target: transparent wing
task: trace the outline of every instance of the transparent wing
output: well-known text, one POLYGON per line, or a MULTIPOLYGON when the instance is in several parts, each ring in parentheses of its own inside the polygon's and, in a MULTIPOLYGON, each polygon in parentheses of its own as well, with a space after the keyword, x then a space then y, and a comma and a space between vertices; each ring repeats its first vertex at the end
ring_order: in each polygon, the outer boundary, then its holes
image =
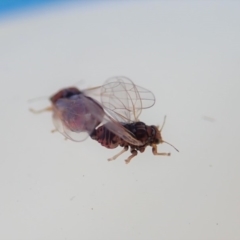
MULTIPOLYGON (((101 119, 99 119, 99 113, 95 111, 95 112, 92 113, 93 117, 101 121, 102 124, 109 130, 121 138, 125 141, 131 144, 138 146, 142 145, 142 142, 136 139, 132 134, 132 133, 127 130, 121 123, 121 121, 127 122, 125 121, 127 120, 120 118, 119 119, 112 113, 113 117, 109 116, 105 111, 104 113, 104 117, 102 114, 101 119), (120 121, 118 120, 121 119, 120 121)), ((102 96, 103 86, 99 87, 98 85, 97 87, 89 88, 84 90, 84 95, 94 97, 96 103, 99 104, 98 101, 102 100, 102 96)), ((104 110, 107 110, 103 104, 102 104, 101 108, 104 107, 104 110)), ((87 97, 91 100, 93 98, 87 97)), ((107 83, 108 79, 105 83, 106 85, 107 83)), ((131 80, 129 81, 133 84, 131 80)))
POLYGON ((123 122, 130 122, 137 121, 143 109, 149 108, 155 104, 155 98, 154 94, 150 91, 134 84, 131 80, 126 77, 122 76, 117 76, 119 77, 114 77, 107 80, 101 89, 101 102, 104 108, 112 117, 118 121, 123 122))
POLYGON ((89 136, 88 132, 84 131, 85 132, 80 132, 76 133, 68 129, 68 127, 64 125, 64 122, 59 118, 58 113, 57 115, 54 111, 53 116, 53 122, 56 129, 58 131, 64 136, 68 139, 72 140, 73 141, 79 142, 83 141, 89 136))
POLYGON ((132 134, 132 133, 127 130, 120 122, 118 122, 106 114, 104 118, 106 122, 107 119, 107 123, 103 125, 113 133, 120 137, 121 138, 125 141, 136 146, 141 146, 143 143, 135 138, 132 134))
POLYGON ((86 97, 82 94, 78 94, 71 98, 66 98, 60 99, 55 103, 53 111, 53 121, 55 126, 57 130, 61 133, 67 138, 77 142, 84 141, 89 135, 93 130, 102 120, 104 113, 101 107, 92 100, 86 97))

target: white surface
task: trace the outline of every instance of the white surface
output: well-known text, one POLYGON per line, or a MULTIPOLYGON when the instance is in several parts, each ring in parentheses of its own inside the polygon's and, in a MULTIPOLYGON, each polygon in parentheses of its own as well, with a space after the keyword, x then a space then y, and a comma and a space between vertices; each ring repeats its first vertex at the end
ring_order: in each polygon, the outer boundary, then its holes
POLYGON ((2 21, 0 25, 0 78, 1 84, 0 105, 1 109, 0 194, 0 239, 102 239, 106 240, 139 239, 197 239, 201 240, 240 239, 240 154, 239 150, 240 136, 240 83, 240 28, 239 1, 204 2, 190 2, 160 1, 155 3, 133 2, 84 6, 78 5, 68 7, 37 11, 30 15, 20 15, 14 19, 2 21), (129 165, 125 165, 124 160, 130 153, 124 154, 115 161, 110 163, 105 160, 122 149, 108 150, 90 139, 82 143, 76 143, 64 140, 60 134, 50 134, 52 127, 51 114, 45 113, 37 116, 28 112, 28 107, 48 106, 47 100, 28 104, 27 99, 49 95, 82 79, 89 86, 101 85, 107 78, 116 75, 124 75, 129 77, 136 83, 153 91, 157 100, 156 105, 142 114, 141 120, 149 124, 161 124, 165 113, 168 117, 163 133, 164 139, 175 145, 180 150, 179 154, 166 144, 158 147, 162 151, 172 151, 172 157, 157 157, 152 155, 150 148, 144 153, 137 156, 129 165), (211 117, 216 121, 210 121, 205 117, 211 117))

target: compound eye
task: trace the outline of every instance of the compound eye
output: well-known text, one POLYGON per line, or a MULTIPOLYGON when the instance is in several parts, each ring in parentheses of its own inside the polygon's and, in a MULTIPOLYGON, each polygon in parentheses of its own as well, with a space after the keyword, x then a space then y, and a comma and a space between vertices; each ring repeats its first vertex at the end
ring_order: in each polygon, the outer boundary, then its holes
POLYGON ((155 128, 152 126, 151 128, 151 132, 152 136, 155 136, 156 132, 155 128))

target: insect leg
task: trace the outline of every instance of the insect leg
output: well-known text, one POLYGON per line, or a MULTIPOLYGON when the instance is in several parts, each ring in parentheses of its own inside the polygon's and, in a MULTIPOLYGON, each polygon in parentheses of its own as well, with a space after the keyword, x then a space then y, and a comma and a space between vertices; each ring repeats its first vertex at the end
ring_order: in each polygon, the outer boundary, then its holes
POLYGON ((131 151, 132 155, 129 156, 125 161, 126 165, 127 164, 131 161, 131 159, 137 155, 137 150, 133 149, 131 151))
POLYGON ((30 108, 29 111, 31 111, 31 112, 36 114, 41 113, 47 111, 52 111, 52 106, 50 106, 48 107, 43 109, 37 110, 30 108))
MULTIPOLYGON (((57 129, 53 129, 52 131, 51 129, 51 133, 54 133, 59 131, 57 129)), ((67 141, 69 139, 66 137, 64 137, 64 140, 67 141)))
POLYGON ((145 146, 139 147, 138 151, 139 150, 142 154, 144 152, 146 147, 145 146))
POLYGON ((113 157, 108 159, 108 161, 110 161, 114 160, 119 156, 128 150, 128 146, 125 146, 122 151, 115 155, 113 157))
POLYGON ((155 145, 152 146, 152 151, 154 155, 159 155, 168 156, 172 155, 169 153, 161 153, 157 152, 157 146, 155 145))

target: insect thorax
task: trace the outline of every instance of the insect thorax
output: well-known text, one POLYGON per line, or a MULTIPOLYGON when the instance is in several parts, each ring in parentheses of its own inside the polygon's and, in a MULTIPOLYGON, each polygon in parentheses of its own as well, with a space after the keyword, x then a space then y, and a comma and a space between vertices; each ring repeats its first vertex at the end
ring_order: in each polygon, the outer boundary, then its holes
POLYGON ((142 142, 144 146, 161 143, 160 142, 162 141, 160 132, 156 126, 149 126, 142 122, 133 122, 135 123, 131 123, 123 124, 123 125, 127 130, 131 132, 136 139, 142 142))
POLYGON ((70 98, 75 95, 82 93, 82 92, 78 90, 78 89, 74 87, 70 87, 70 88, 63 89, 59 91, 51 97, 50 96, 50 100, 54 105, 56 102, 56 101, 62 98, 68 98, 66 99, 70 98))

